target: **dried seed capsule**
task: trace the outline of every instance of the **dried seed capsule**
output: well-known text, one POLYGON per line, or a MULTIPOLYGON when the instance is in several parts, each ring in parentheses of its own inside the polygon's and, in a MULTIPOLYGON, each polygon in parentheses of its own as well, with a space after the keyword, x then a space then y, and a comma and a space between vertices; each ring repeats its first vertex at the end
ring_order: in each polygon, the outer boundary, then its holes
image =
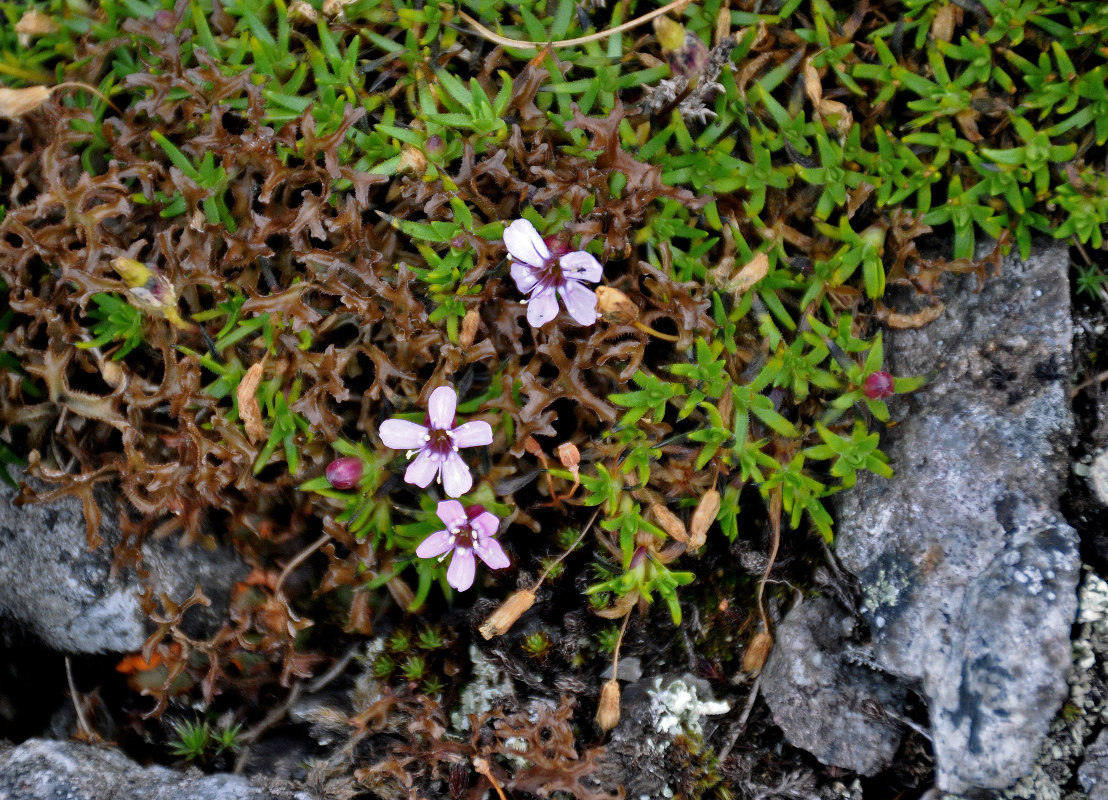
POLYGON ((461 348, 466 349, 472 346, 475 339, 478 327, 480 323, 480 315, 477 309, 471 309, 467 311, 462 320, 459 338, 459 344, 461 348))
POLYGON ((4 87, 0 87, 0 118, 16 119, 37 109, 49 99, 52 89, 44 86, 32 86, 18 89, 11 89, 4 87))
POLYGON ((533 606, 536 600, 536 595, 532 590, 517 590, 507 597, 479 628, 479 632, 487 640, 505 634, 523 614, 533 606))
POLYGON ((630 324, 636 321, 639 315, 639 308, 620 290, 605 286, 599 286, 595 291, 597 297, 599 313, 608 321, 618 324, 630 324))
POLYGON ((764 631, 759 631, 754 636, 744 652, 742 664, 742 670, 755 677, 760 673, 773 647, 774 641, 773 636, 764 631))
POLYGON ((690 522, 689 550, 694 550, 704 545, 707 531, 714 522, 719 512, 721 499, 718 491, 713 488, 704 494, 700 500, 690 522))
POLYGON ((60 26, 49 16, 35 9, 26 10, 14 27, 15 32, 21 35, 21 42, 24 37, 34 37, 55 33, 61 30, 60 26))
POLYGON ((595 721, 602 731, 606 732, 617 726, 620 718, 620 688, 616 679, 612 678, 604 684, 600 696, 595 721))
POLYGON ((651 504, 650 509, 661 528, 673 539, 682 543, 689 543, 690 538, 682 521, 666 507, 660 504, 651 504))
POLYGON ((555 449, 555 454, 564 468, 571 469, 579 465, 580 461, 580 454, 578 448, 571 442, 564 442, 555 449))
POLYGON ((295 0, 288 6, 287 19, 295 24, 299 23, 314 24, 318 18, 318 11, 305 0, 295 0))

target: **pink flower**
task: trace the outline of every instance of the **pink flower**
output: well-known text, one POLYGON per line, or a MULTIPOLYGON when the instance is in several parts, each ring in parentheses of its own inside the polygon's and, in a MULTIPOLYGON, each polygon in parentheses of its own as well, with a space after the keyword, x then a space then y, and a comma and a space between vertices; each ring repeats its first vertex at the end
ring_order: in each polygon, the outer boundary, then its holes
POLYGON ((424 488, 436 479, 441 482, 447 496, 458 497, 471 490, 473 482, 469 469, 458 453, 459 448, 488 445, 494 440, 491 425, 483 421, 472 421, 455 427, 453 423, 458 397, 451 386, 440 386, 433 391, 428 402, 428 427, 400 419, 389 419, 382 423, 379 430, 380 439, 387 447, 408 450, 407 458, 417 455, 406 470, 405 481, 424 488))
POLYGON ((593 325, 596 320, 597 296, 584 282, 596 283, 602 278, 603 268, 594 256, 584 251, 573 251, 554 256, 533 225, 527 219, 518 219, 510 224, 503 234, 504 243, 512 260, 511 275, 522 293, 529 294, 527 318, 532 327, 540 327, 558 315, 557 293, 561 295, 571 317, 581 325, 593 325))
POLYGON ((447 572, 447 582, 457 590, 464 591, 472 585, 475 573, 475 553, 491 569, 506 568, 510 563, 499 542, 494 539, 499 527, 499 519, 479 505, 464 508, 457 500, 447 500, 438 503, 436 512, 440 520, 446 525, 446 529, 431 534, 417 547, 416 554, 422 558, 438 558, 441 562, 448 554, 453 553, 447 572))

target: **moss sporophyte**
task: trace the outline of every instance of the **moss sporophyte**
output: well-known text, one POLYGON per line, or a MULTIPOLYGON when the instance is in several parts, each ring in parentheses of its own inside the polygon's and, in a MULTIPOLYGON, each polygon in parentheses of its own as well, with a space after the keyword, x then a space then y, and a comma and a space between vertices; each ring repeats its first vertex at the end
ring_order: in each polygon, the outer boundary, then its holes
POLYGON ((396 418, 381 423, 379 431, 380 439, 388 448, 408 450, 407 457, 416 456, 405 472, 405 482, 425 488, 434 480, 438 480, 449 497, 458 497, 472 489, 473 480, 468 468, 458 452, 460 448, 488 445, 494 440, 490 424, 479 420, 453 426, 458 396, 451 386, 441 386, 433 391, 428 402, 427 426, 396 418))
POLYGON ((499 519, 479 505, 465 507, 455 499, 439 502, 436 512, 440 520, 446 525, 446 529, 432 533, 417 547, 416 554, 422 558, 437 558, 440 562, 453 553, 447 572, 447 582, 457 590, 464 591, 472 585, 475 573, 475 553, 491 569, 500 569, 508 567, 510 563, 500 544, 494 538, 499 528, 499 519))

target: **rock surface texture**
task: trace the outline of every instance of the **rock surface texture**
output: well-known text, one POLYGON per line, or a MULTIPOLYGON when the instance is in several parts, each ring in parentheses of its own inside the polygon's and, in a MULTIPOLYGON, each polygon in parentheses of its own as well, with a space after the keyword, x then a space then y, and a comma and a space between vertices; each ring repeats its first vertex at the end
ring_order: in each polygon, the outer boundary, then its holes
MULTIPOLYGON (((887 332, 886 359, 895 375, 936 374, 930 384, 916 394, 891 400, 896 425, 886 433, 882 445, 897 473, 890 481, 866 474, 840 501, 837 552, 844 566, 859 578, 864 598, 860 613, 871 629, 868 650, 873 665, 921 690, 929 709, 939 790, 954 792, 1008 787, 1029 770, 1065 694, 1079 570, 1078 537, 1058 512, 1058 499, 1065 488, 1072 423, 1066 384, 1072 333, 1067 280, 1068 252, 1063 244, 1038 250, 1026 263, 1012 256, 978 294, 969 277, 949 281, 940 294, 947 307, 938 320, 920 329, 887 332)), ((785 674, 765 690, 774 713, 793 676, 785 674)), ((843 730, 843 749, 855 732, 843 730)), ((799 733, 783 728, 793 742, 799 733)))
POLYGON ((845 643, 853 631, 854 621, 830 599, 818 598, 799 607, 777 628, 778 641, 762 674, 762 684, 767 690, 775 723, 788 733, 791 743, 808 751, 825 763, 839 766, 864 775, 874 775, 890 763, 901 740, 901 731, 898 725, 874 710, 902 712, 907 690, 892 678, 848 660, 845 643))
POLYGON ((16 490, 5 484, 0 485, 0 617, 24 627, 48 646, 67 653, 125 652, 139 650, 150 630, 139 597, 147 585, 158 595, 164 593, 177 603, 189 597, 198 582, 213 604, 211 608, 193 607, 184 618, 194 636, 212 632, 225 611, 232 585, 248 572, 235 553, 225 547, 210 551, 195 546, 181 549, 173 538, 145 542, 142 549, 145 581, 131 568, 112 571, 113 551, 121 537, 115 512, 106 501, 102 503, 103 519, 100 534, 106 542, 92 551, 86 547, 86 527, 80 501, 69 496, 47 504, 12 505, 16 490))
MULTIPOLYGON (((18 746, 0 750, 0 800, 121 800, 125 798, 156 798, 160 800, 276 800, 276 796, 254 786, 244 778, 230 775, 203 776, 198 770, 182 773, 160 766, 140 767, 119 751, 85 744, 32 738, 18 746)), ((308 800, 305 792, 301 797, 308 800)))

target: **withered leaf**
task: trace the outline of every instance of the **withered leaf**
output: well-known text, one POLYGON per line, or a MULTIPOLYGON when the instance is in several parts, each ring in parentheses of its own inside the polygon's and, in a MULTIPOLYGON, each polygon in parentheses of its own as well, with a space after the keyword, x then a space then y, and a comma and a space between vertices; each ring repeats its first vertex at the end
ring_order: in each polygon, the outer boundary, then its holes
POLYGON ((264 372, 266 357, 250 367, 240 381, 236 390, 240 418, 242 419, 246 433, 253 445, 267 438, 266 428, 262 420, 260 408, 256 394, 264 372))

